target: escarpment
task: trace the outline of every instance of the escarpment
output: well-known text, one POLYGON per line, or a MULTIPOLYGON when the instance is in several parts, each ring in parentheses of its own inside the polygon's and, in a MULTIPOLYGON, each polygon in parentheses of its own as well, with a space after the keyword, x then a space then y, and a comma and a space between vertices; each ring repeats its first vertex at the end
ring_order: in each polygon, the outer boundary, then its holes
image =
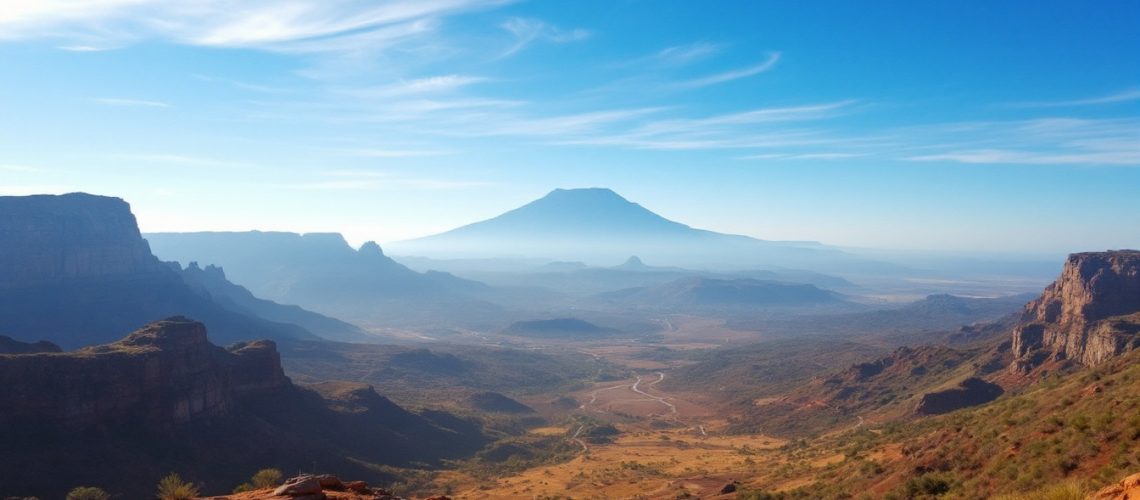
POLYGON ((1026 373, 1048 361, 1072 361, 1086 365, 1093 365, 1136 348, 1140 345, 1140 251, 1123 250, 1118 251, 1079 253, 1069 257, 1059 278, 1045 290, 1041 296, 1026 306, 1019 325, 1013 331, 1012 346, 1015 358, 1010 370, 1019 373, 1026 373))
POLYGON ((54 432, 81 432, 89 429, 127 427, 146 430, 164 430, 180 425, 227 414, 238 395, 281 389, 291 384, 284 374, 274 345, 270 342, 257 342, 238 346, 232 351, 209 344, 204 324, 181 317, 172 317, 146 326, 117 342, 70 352, 0 355, 0 406, 7 409, 0 413, 0 427, 7 429, 50 429, 54 432))

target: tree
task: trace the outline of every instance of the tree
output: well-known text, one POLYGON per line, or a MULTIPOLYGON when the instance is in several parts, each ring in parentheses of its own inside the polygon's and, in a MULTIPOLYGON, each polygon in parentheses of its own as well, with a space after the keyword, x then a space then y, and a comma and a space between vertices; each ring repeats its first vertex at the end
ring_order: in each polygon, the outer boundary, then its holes
POLYGON ((67 494, 66 500, 109 500, 111 496, 108 493, 101 489, 96 487, 76 487, 67 494))
POLYGON ((194 484, 183 481, 181 477, 175 473, 170 473, 159 482, 158 489, 158 496, 159 500, 189 500, 198 496, 199 490, 194 484))

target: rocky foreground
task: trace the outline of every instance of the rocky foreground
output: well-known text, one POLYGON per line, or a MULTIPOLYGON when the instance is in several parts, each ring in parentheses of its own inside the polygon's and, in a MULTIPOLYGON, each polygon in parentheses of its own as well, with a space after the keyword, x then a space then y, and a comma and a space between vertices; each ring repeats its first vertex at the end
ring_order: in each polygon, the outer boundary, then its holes
MULTIPOLYGON (((203 500, 320 500, 333 499, 356 500, 403 500, 403 497, 399 497, 384 489, 370 487, 363 481, 344 481, 333 475, 325 474, 323 475, 301 475, 287 480, 279 487, 262 489, 230 495, 202 497, 203 500)), ((445 496, 435 496, 425 500, 451 500, 445 496)))

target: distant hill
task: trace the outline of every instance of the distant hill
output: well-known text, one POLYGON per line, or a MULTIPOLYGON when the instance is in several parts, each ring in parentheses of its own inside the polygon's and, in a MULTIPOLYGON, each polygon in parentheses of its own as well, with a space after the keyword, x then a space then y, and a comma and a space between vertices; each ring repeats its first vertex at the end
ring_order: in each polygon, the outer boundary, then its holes
POLYGON ((202 269, 196 262, 192 262, 184 269, 179 269, 178 263, 174 263, 174 268, 179 271, 182 277, 190 286, 204 295, 232 310, 273 321, 298 325, 325 339, 340 341, 365 341, 375 339, 357 326, 292 305, 284 305, 271 301, 255 297, 250 291, 229 281, 221 267, 209 265, 202 269))
POLYGON ((145 235, 156 254, 164 259, 187 263, 192 261, 224 267, 231 281, 248 289, 256 295, 284 304, 296 304, 314 311, 355 322, 431 326, 454 317, 494 317, 501 309, 478 296, 490 290, 486 285, 440 272, 416 272, 387 257, 376 243, 370 242, 357 249, 350 247, 341 235, 330 233, 297 233, 251 231, 245 232, 153 233, 145 235))
POLYGON ((49 340, 66 349, 108 342, 149 322, 173 315, 192 315, 209 325, 215 339, 225 342, 262 338, 280 339, 317 337, 297 325, 269 321, 227 308, 187 286, 177 271, 157 260, 140 234, 129 205, 121 199, 78 193, 57 196, 0 197, 0 332, 22 340, 49 340))
POLYGON ((845 302, 840 294, 821 289, 813 285, 749 279, 721 279, 692 277, 680 279, 660 285, 633 288, 595 295, 599 300, 625 304, 631 307, 683 310, 706 307, 718 308, 759 307, 809 307, 841 304, 845 302))
POLYGON ((388 243, 389 250, 395 254, 440 258, 540 257, 560 260, 601 262, 618 260, 634 255, 667 265, 693 266, 716 268, 743 268, 761 265, 790 267, 835 268, 840 263, 849 270, 873 264, 815 242, 777 242, 697 229, 665 218, 604 188, 557 189, 540 199, 491 219, 467 225, 439 234, 413 240, 388 243))
POLYGON ((469 396, 468 401, 471 407, 480 411, 496 413, 519 414, 535 413, 534 409, 504 395, 500 393, 487 391, 476 393, 469 396))
POLYGON ((530 337, 579 339, 610 336, 621 333, 617 330, 609 328, 604 328, 584 320, 573 318, 560 318, 554 319, 523 321, 513 323, 502 332, 508 335, 530 337))

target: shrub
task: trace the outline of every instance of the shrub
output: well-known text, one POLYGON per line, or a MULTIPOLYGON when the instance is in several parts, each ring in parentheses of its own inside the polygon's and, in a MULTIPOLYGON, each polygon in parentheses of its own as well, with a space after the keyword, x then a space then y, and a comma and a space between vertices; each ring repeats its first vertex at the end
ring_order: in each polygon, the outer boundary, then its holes
POLYGON ((67 494, 66 500, 109 500, 111 495, 99 488, 95 487, 76 487, 67 494))
POLYGON ((277 469, 269 468, 260 470, 251 478, 251 482, 255 489, 271 488, 280 485, 283 478, 282 472, 277 469))
POLYGON ((235 494, 252 491, 256 489, 250 482, 246 482, 240 484, 233 489, 231 493, 235 494))
POLYGON ((194 484, 183 481, 181 477, 175 473, 171 473, 160 480, 158 487, 158 496, 159 500, 189 500, 198 496, 199 490, 194 484))

